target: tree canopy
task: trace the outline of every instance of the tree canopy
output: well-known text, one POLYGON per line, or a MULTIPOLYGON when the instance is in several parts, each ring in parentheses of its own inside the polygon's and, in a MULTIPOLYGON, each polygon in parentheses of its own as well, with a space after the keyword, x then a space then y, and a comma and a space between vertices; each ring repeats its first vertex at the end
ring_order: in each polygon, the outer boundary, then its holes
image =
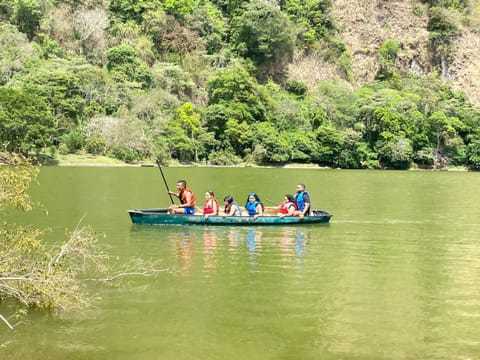
MULTIPOLYGON (((352 58, 347 45, 337 37, 337 29, 332 17, 332 1, 287 1, 277 2, 158 0, 69 1, 41 2, 33 0, 17 0, 13 2, 0 1, 0 141, 4 149, 30 155, 84 152, 111 156, 129 162, 158 158, 167 161, 207 161, 214 164, 311 162, 326 166, 350 168, 380 168, 439 167, 458 165, 478 169, 479 110, 439 75, 441 69, 422 75, 401 71, 397 63, 403 44, 396 38, 386 39, 375 54, 379 66, 374 82, 358 86, 352 76, 352 58), (308 59, 330 65, 335 71, 328 80, 312 81, 318 68, 297 66, 298 59, 308 59)), ((459 34, 461 21, 470 3, 454 1, 427 1, 432 50, 443 59, 448 59, 452 50, 452 39, 459 34)))

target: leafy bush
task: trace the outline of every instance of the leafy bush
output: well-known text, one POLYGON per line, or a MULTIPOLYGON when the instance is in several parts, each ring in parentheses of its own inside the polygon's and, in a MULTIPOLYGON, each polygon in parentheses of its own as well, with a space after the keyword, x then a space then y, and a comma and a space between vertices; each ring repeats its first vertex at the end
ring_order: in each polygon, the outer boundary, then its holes
POLYGON ((106 140, 99 136, 94 136, 92 137, 88 137, 85 141, 85 149, 88 153, 96 155, 102 155, 105 153, 106 149, 106 140))
POLYGON ((285 84, 285 89, 290 92, 296 95, 301 96, 305 95, 308 89, 307 85, 302 82, 295 80, 287 80, 285 84))
POLYGON ((38 151, 42 148, 47 147, 52 144, 52 138, 56 131, 54 119, 51 115, 50 110, 46 102, 42 99, 34 95, 4 87, 0 89, 0 144, 4 144, 6 150, 12 152, 17 152, 26 155, 31 151, 38 151))
POLYGON ((476 139, 470 143, 467 148, 467 162, 469 166, 473 169, 478 170, 480 170, 480 139, 476 139))
POLYGON ((451 10, 440 7, 431 7, 429 11, 429 21, 427 27, 427 29, 435 35, 445 39, 449 36, 454 35, 459 31, 460 15, 456 10, 451 10))
POLYGON ((209 156, 209 163, 213 165, 235 165, 240 164, 242 160, 231 151, 227 150, 218 150, 220 151, 215 151, 210 153, 209 156))
POLYGON ((137 151, 127 148, 123 146, 115 146, 109 150, 108 155, 113 158, 116 159, 123 161, 127 163, 132 163, 141 159, 141 157, 137 151))
POLYGON ((74 129, 61 137, 62 142, 66 145, 67 148, 69 153, 75 153, 82 149, 85 143, 85 139, 84 135, 82 131, 78 129, 74 129))
POLYGON ((292 21, 277 7, 266 2, 264 3, 252 2, 247 5, 244 12, 239 14, 232 22, 232 38, 235 48, 240 56, 244 56, 250 59, 257 67, 257 78, 264 81, 270 77, 277 79, 282 79, 286 66, 292 59, 295 46, 296 30, 292 21))
POLYGON ((19 30, 27 35, 29 39, 32 39, 39 27, 40 22, 42 15, 40 5, 38 1, 32 0, 17 0, 14 2, 12 18, 13 22, 17 25, 19 30))
POLYGON ((135 50, 130 45, 119 45, 107 51, 107 69, 111 72, 115 74, 117 79, 127 81, 139 83, 142 88, 150 88, 153 84, 153 77, 145 63, 139 58, 135 50))

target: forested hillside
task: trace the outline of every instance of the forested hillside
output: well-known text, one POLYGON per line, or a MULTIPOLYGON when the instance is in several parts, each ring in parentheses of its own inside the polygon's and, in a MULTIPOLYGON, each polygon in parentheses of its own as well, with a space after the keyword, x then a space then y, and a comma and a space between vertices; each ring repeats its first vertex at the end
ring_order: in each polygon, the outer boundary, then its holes
POLYGON ((5 150, 40 157, 74 153, 106 155, 129 162, 151 159, 179 162, 205 162, 216 165, 250 163, 279 165, 291 162, 315 163, 324 166, 347 168, 396 168, 466 166, 472 169, 480 169, 480 0, 372 0, 286 0, 272 1, 180 0, 0 0, 0 141, 5 150))

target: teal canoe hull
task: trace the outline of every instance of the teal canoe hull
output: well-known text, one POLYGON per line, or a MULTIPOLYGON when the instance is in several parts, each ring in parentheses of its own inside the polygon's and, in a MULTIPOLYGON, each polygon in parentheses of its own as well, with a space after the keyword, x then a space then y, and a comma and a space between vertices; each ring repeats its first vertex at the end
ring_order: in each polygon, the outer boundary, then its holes
POLYGON ((267 215, 256 218, 244 216, 210 216, 206 218, 202 215, 196 215, 168 214, 166 209, 137 209, 133 210, 127 210, 134 224, 167 225, 212 225, 219 226, 226 225, 230 226, 239 225, 243 226, 254 225, 290 225, 313 224, 325 224, 329 222, 332 215, 325 211, 317 210, 314 211, 314 216, 307 216, 303 218, 295 217, 283 217, 267 215))

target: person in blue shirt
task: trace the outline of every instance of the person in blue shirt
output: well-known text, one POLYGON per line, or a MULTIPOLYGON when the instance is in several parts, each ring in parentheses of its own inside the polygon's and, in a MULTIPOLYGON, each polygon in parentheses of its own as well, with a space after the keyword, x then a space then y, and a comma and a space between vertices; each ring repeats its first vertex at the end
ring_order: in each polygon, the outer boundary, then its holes
POLYGON ((296 187, 295 203, 297 207, 298 211, 295 211, 295 215, 300 217, 309 216, 311 211, 311 204, 309 192, 305 191, 305 185, 300 183, 296 187))
POLYGON ((264 207, 259 198, 257 194, 253 192, 250 192, 248 196, 245 208, 249 216, 254 217, 255 219, 259 216, 262 216, 264 211, 264 207))

